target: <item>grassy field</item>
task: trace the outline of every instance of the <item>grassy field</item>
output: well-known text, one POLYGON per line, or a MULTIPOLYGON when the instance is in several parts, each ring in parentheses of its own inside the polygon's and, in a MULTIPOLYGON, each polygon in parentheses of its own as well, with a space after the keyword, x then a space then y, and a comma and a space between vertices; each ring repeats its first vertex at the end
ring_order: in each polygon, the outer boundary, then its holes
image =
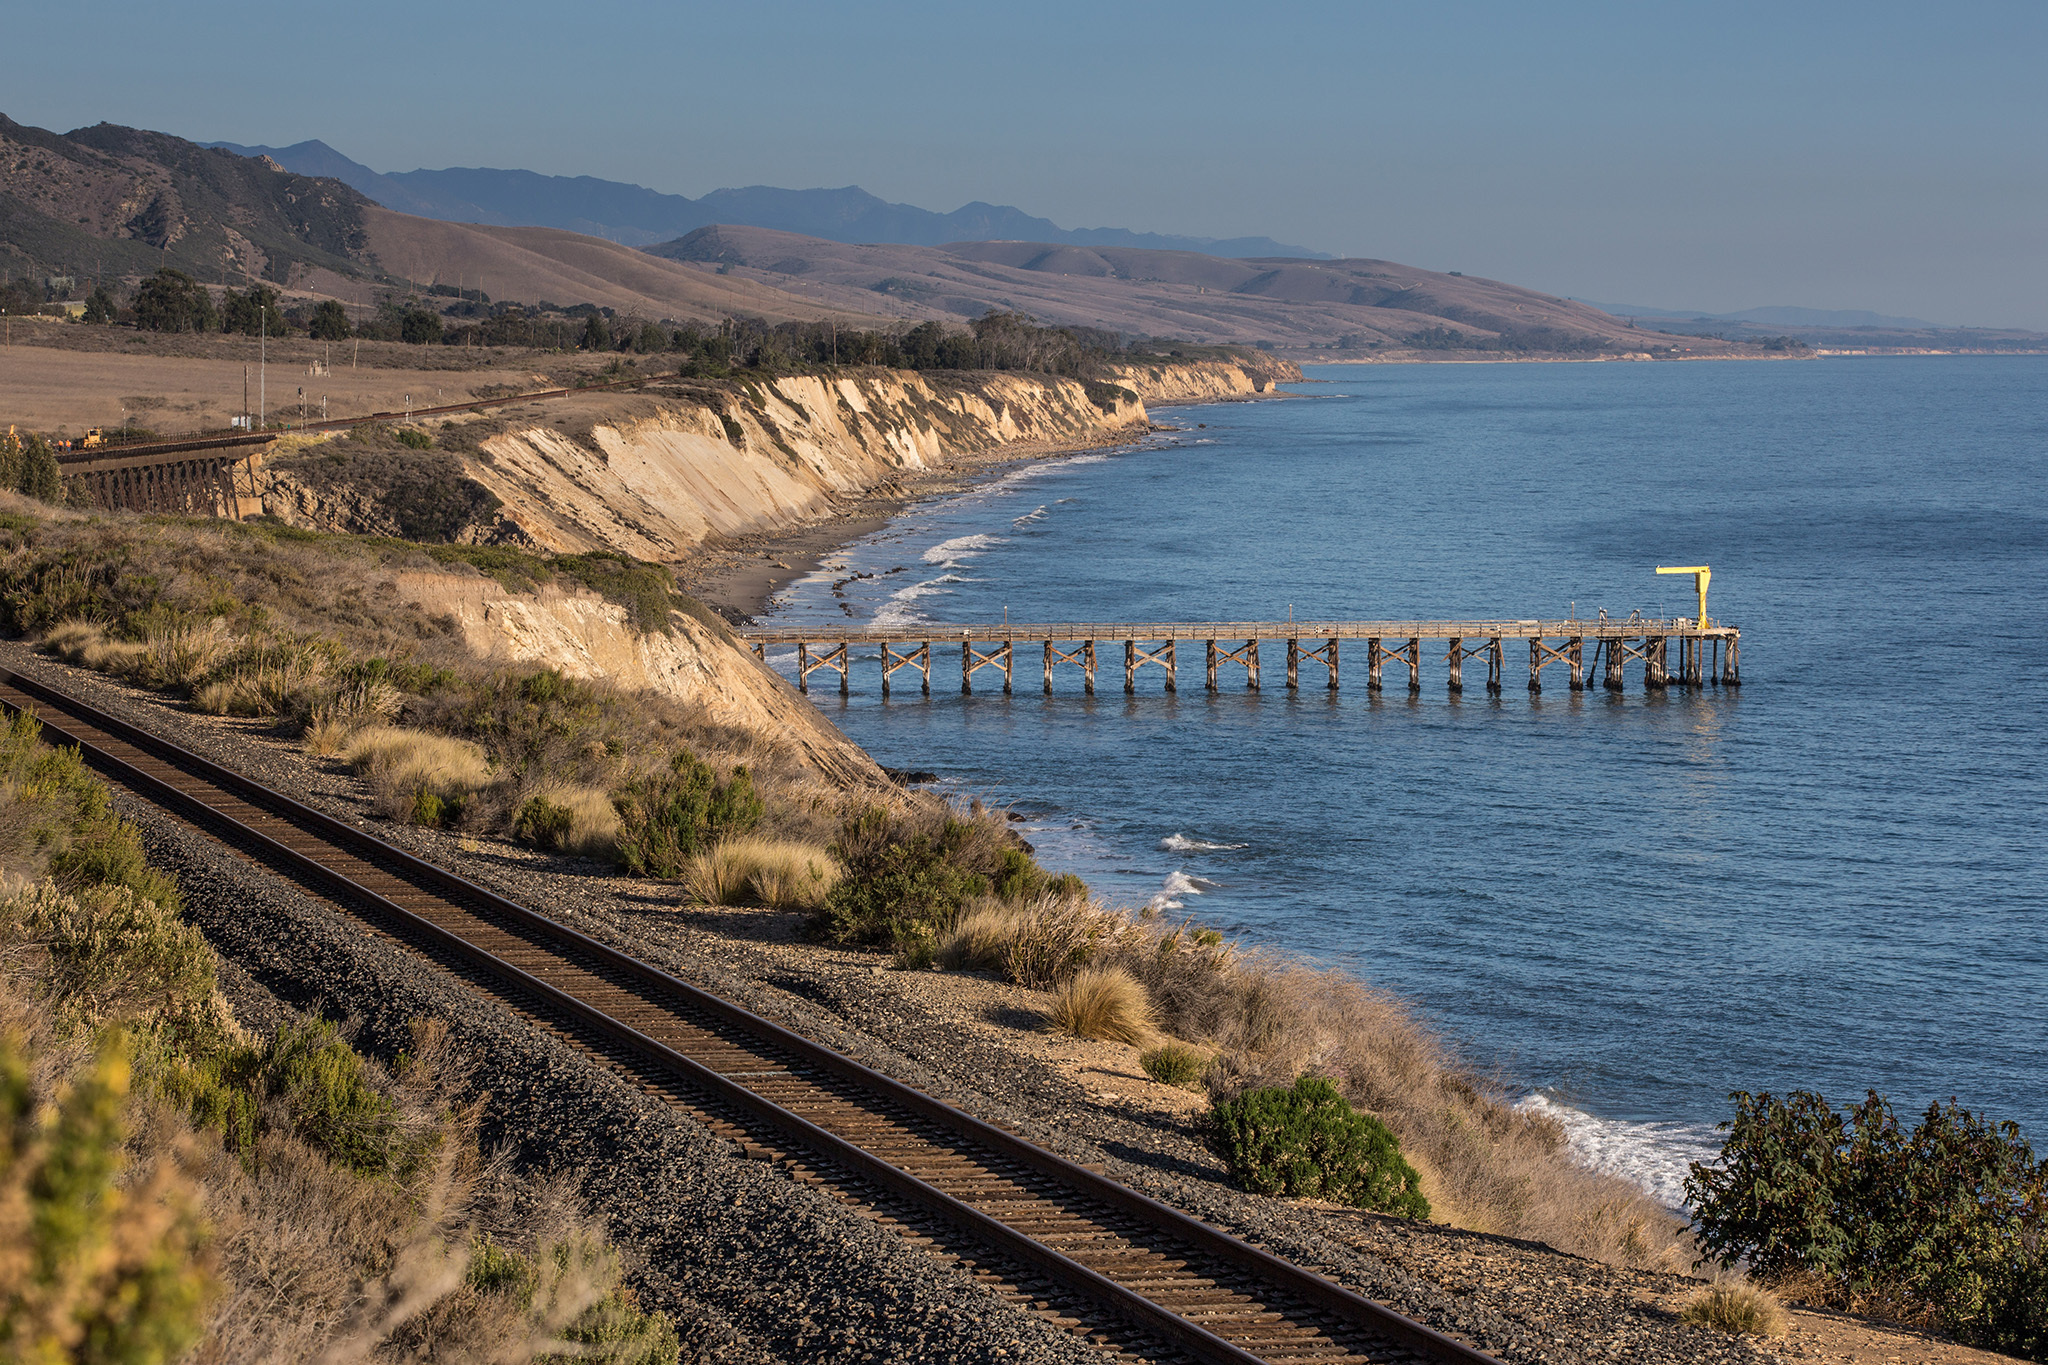
MULTIPOLYGON (((245 370, 251 407, 258 397, 258 342, 244 337, 145 334, 128 330, 25 323, 15 330, 62 333, 0 351, 0 422, 57 436, 82 434, 87 427, 119 428, 126 421, 168 435, 225 427, 231 415, 242 413, 245 370), (68 344, 74 341, 110 343, 87 350, 68 344)), ((366 343, 359 359, 352 342, 320 343, 301 338, 267 343, 263 387, 273 421, 298 420, 302 388, 310 416, 318 418, 323 395, 331 418, 404 408, 407 393, 418 408, 540 387, 565 358, 528 352, 366 343), (309 372, 324 362, 329 373, 309 372)))

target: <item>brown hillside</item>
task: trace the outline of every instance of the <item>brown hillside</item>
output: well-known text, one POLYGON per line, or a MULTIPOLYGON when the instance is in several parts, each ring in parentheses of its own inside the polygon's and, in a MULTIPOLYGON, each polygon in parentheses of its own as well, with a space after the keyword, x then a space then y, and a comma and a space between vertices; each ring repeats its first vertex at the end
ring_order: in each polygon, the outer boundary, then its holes
POLYGON ((437 221, 370 207, 363 212, 368 249, 387 271, 421 285, 458 284, 481 289, 494 300, 533 303, 545 300, 559 304, 592 303, 652 318, 709 321, 740 313, 777 321, 837 317, 844 322, 873 326, 880 321, 873 308, 864 311, 797 295, 737 272, 727 276, 678 264, 604 240, 558 229, 488 226, 437 221))
POLYGON ((1645 332, 1587 306, 1492 280, 1443 274, 1380 260, 1228 259, 1187 252, 1078 247, 1021 242, 967 242, 938 247, 840 244, 767 229, 715 226, 648 250, 706 273, 717 267, 804 298, 846 306, 864 292, 894 300, 910 314, 971 319, 992 308, 1015 309, 1056 325, 1079 325, 1201 342, 1266 341, 1282 347, 1332 347, 1358 351, 1403 349, 1419 334, 1443 328, 1468 345, 1507 342, 1515 349, 1538 352, 1594 348, 1632 352, 1672 344, 1699 354, 1736 351, 1726 343, 1645 332))

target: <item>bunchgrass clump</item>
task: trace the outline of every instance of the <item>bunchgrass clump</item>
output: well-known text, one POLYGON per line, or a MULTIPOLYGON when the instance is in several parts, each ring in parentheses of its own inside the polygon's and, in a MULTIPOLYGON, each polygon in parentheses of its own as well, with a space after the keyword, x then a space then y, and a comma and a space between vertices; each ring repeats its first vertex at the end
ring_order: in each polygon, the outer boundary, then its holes
POLYGON ((1783 1333, 1786 1317, 1782 1304, 1771 1292, 1745 1279, 1727 1278, 1714 1281, 1687 1300, 1680 1309, 1679 1315, 1684 1321, 1734 1335, 1775 1336, 1783 1333))
POLYGON ((739 907, 760 907, 777 910, 815 910, 823 905, 840 878, 838 865, 826 849, 805 843, 754 836, 733 837, 690 855, 682 876, 696 898, 706 904, 739 907))
POLYGON ((1377 1117, 1355 1111, 1328 1079, 1304 1075, 1290 1088, 1255 1089, 1214 1106, 1209 1121, 1211 1140, 1238 1180, 1255 1193, 1322 1199, 1415 1218, 1427 1218, 1431 1212, 1416 1170, 1401 1155, 1398 1140, 1377 1117))
POLYGON ((1116 967, 1090 967, 1082 970, 1054 989, 1045 1017, 1048 1029, 1078 1037, 1142 1046, 1152 1041, 1157 1031, 1152 1008, 1143 986, 1123 969, 1116 967))
POLYGON ((587 786, 550 786, 531 795, 518 809, 511 830, 514 839, 548 851, 590 858, 608 858, 616 855, 621 824, 619 813, 604 789, 587 786))
POLYGON ((341 749, 342 757, 369 782, 377 810, 390 817, 435 826, 455 823, 470 798, 490 781, 490 766, 482 747, 472 742, 422 730, 374 724, 352 733, 341 749))
POLYGON ((1139 1062, 1146 1073, 1159 1083, 1191 1090, 1202 1090, 1212 1059, 1200 1050, 1180 1042, 1169 1041, 1140 1055, 1139 1062))

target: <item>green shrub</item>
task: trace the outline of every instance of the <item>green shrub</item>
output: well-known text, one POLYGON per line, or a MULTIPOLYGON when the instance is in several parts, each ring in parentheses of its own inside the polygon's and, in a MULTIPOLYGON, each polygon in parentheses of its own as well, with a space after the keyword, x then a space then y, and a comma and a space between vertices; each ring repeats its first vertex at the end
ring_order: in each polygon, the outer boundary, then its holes
POLYGON ((398 443, 413 450, 426 450, 432 448, 433 442, 431 434, 418 428, 408 427, 397 430, 394 437, 398 443))
POLYGON ((617 845, 620 862, 635 875, 672 879, 682 874, 691 855, 724 838, 750 832, 761 819, 765 809, 745 766, 735 767, 727 780, 720 781, 712 769, 687 751, 679 751, 668 770, 644 775, 626 786, 615 798, 621 824, 617 845))
POLYGON ((809 925, 813 934, 830 942, 890 947, 917 942, 933 943, 952 928, 966 902, 990 893, 990 877, 964 864, 961 856, 974 850, 977 830, 972 822, 946 817, 935 832, 913 828, 884 808, 873 807, 847 820, 833 849, 846 874, 809 925))
POLYGON ((1817 1279, 1835 1306, 1874 1305, 1908 1317, 1923 1318, 1974 1344, 2043 1358, 2048 1336, 2048 1162, 2037 1162, 2015 1123, 1982 1120, 1954 1103, 1930 1105, 1919 1125, 1908 1131, 1879 1094, 1839 1112, 1817 1093, 1794 1092, 1784 1098, 1738 1091, 1719 1162, 1693 1164, 1686 1188, 1704 1256, 1726 1267, 1745 1260, 1760 1280, 1817 1279))
POLYGON ((1416 1171, 1400 1154, 1397 1139, 1376 1117, 1356 1112, 1327 1079, 1303 1075, 1291 1088, 1257 1089, 1215 1105, 1210 1116, 1210 1139, 1237 1179, 1255 1193, 1317 1198, 1414 1218, 1428 1218, 1430 1210, 1416 1171))
POLYGON ((514 839, 544 849, 557 849, 562 847, 568 838, 574 822, 573 813, 565 806, 559 805, 542 796, 536 795, 525 802, 516 814, 511 832, 514 839))
POLYGON ((1200 1050, 1178 1042, 1168 1042, 1142 1054, 1139 1059, 1144 1070, 1155 1080, 1165 1084, 1188 1089, 1200 1089, 1212 1060, 1200 1050))

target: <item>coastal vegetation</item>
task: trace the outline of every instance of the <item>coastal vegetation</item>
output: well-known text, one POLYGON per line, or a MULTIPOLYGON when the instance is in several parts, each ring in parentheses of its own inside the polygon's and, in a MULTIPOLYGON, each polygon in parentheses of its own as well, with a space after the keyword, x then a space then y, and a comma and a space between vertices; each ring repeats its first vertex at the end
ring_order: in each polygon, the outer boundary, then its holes
POLYGON ((1762 1282, 1806 1300, 1938 1328, 1968 1342, 2037 1360, 2048 1359, 2048 1161, 2037 1160, 2015 1123, 1990 1121, 1954 1104, 1934 1104, 1909 1128, 1877 1093, 1838 1111, 1821 1095, 1797 1090, 1785 1096, 1738 1092, 1719 1161, 1694 1164, 1686 1187, 1702 1252, 1725 1268, 1743 1264, 1762 1282))
POLYGON ((622 1365, 673 1365, 680 1351, 674 1325, 641 1309, 622 1283, 619 1256, 561 1183, 522 1181, 478 1143, 481 1108, 469 1095, 443 1026, 416 1020, 412 1046, 391 1070, 356 1052, 331 1022, 296 1016, 265 1036, 245 1029, 220 991, 214 951, 183 917, 176 882, 147 863, 137 835, 75 752, 43 744, 36 721, 19 715, 0 728, 0 1336, 6 1359, 135 1365, 173 1361, 442 1358, 533 1360, 561 1352, 622 1365))
POLYGON ((1214 1107, 1208 1119, 1213 1141, 1240 1181, 1257 1193, 1316 1198, 1414 1218, 1428 1218, 1430 1209, 1415 1168, 1401 1157, 1397 1139, 1378 1118, 1357 1112, 1328 1079, 1303 1075, 1290 1088, 1270 1087, 1247 1091, 1214 1107))

